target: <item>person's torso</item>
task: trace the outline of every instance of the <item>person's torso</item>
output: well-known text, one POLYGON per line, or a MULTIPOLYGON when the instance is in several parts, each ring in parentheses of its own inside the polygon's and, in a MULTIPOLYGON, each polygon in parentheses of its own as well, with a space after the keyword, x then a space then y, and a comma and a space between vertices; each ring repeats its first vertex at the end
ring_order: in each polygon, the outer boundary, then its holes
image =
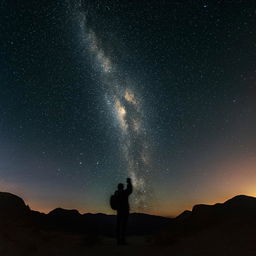
POLYGON ((129 211, 129 204, 128 195, 126 191, 125 190, 123 191, 117 191, 117 203, 118 201, 117 211, 129 211))

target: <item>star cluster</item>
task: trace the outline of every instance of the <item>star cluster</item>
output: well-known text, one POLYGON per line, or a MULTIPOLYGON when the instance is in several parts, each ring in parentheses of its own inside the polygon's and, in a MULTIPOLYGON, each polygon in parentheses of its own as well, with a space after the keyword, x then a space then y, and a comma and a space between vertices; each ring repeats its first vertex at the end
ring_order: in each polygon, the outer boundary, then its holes
POLYGON ((116 122, 120 129, 117 133, 119 138, 119 145, 118 149, 123 153, 125 164, 119 172, 127 173, 127 177, 131 177, 135 189, 134 190, 134 209, 145 209, 149 200, 149 184, 150 180, 146 180, 149 172, 148 159, 148 146, 147 132, 144 126, 143 114, 141 100, 135 96, 134 89, 135 86, 130 83, 130 78, 128 82, 120 71, 119 72, 118 66, 113 64, 111 57, 106 55, 104 48, 100 47, 100 43, 94 31, 86 23, 86 15, 80 2, 74 11, 80 17, 78 25, 81 29, 82 46, 90 53, 93 67, 98 73, 100 80, 99 86, 101 86, 104 95, 101 96, 105 101, 103 108, 108 108, 112 116, 111 122, 116 122))

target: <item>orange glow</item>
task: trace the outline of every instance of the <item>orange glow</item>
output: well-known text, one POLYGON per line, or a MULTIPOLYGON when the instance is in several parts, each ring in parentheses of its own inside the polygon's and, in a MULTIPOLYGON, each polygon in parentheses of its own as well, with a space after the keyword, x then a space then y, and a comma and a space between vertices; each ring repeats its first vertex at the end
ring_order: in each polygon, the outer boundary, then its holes
MULTIPOLYGON (((231 198, 237 195, 242 194, 256 197, 256 157, 245 157, 243 156, 216 163, 215 165, 208 168, 209 176, 205 176, 197 190, 193 190, 186 185, 187 195, 183 190, 179 191, 174 194, 170 187, 164 188, 162 192, 164 196, 158 195, 158 200, 154 199, 151 203, 152 207, 146 213, 156 215, 171 217, 176 216, 185 210, 191 210, 195 204, 209 204, 222 203, 231 198)), ((115 212, 110 209, 107 203, 101 206, 95 205, 94 207, 90 206, 85 207, 84 202, 80 201, 73 202, 68 200, 60 202, 56 197, 54 201, 50 201, 45 198, 38 199, 37 195, 28 189, 24 189, 24 186, 5 181, 6 180, 0 180, 0 191, 4 191, 12 193, 24 199, 25 203, 29 205, 31 209, 46 213, 58 207, 70 209, 78 209, 80 213, 84 213, 88 212, 95 213, 102 212, 108 214, 115 214, 115 212)), ((132 205, 132 197, 131 199, 131 207, 132 205)))

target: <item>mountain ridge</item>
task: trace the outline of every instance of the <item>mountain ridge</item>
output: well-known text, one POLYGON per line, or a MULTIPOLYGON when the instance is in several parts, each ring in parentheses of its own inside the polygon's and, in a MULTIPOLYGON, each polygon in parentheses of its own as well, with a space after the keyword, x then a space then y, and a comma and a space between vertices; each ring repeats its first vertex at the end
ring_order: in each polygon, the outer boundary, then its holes
MULTIPOLYGON (((202 204, 198 204, 193 207, 191 211, 186 210, 175 218, 171 218, 141 213, 131 213, 129 217, 128 228, 128 235, 144 235, 153 233, 163 229, 182 230, 195 230, 209 227, 232 221, 243 221, 252 218, 256 215, 256 198, 251 196, 242 195, 238 195, 221 203, 217 203, 212 205, 202 204)), ((59 207, 54 209, 47 214, 32 210, 26 204, 22 198, 8 192, 0 192, 0 204, 1 208, 0 215, 0 225, 7 220, 14 223, 21 223, 25 225, 33 226, 39 229, 47 229, 81 233, 86 232, 96 232, 103 235, 110 236, 114 236, 115 232, 115 215, 110 215, 102 213, 81 213, 75 209, 64 209, 59 207)))

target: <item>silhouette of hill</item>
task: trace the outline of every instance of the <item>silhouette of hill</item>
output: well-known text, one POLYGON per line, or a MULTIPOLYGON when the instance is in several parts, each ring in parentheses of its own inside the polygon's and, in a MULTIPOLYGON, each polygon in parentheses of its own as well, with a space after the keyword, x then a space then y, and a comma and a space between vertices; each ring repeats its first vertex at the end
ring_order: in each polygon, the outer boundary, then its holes
MULTIPOLYGON (((215 225, 234 221, 239 222, 249 220, 256 217, 256 198, 243 195, 239 195, 230 199, 223 203, 219 203, 212 205, 199 204, 194 206, 191 211, 186 210, 180 215, 173 219, 145 214, 139 213, 134 213, 130 214, 128 232, 129 235, 141 235, 150 234, 165 228, 170 228, 181 231, 196 230, 209 227, 215 225)), ((6 221, 18 222, 23 224, 35 226, 39 228, 56 229, 75 232, 97 232, 102 235, 113 236, 115 233, 115 215, 97 214, 86 213, 81 215, 77 209, 70 210, 59 208, 53 210, 46 214, 31 210, 25 203, 22 198, 7 192, 0 192, 0 223, 6 223, 6 221)))
MULTIPOLYGON (((167 218, 138 213, 132 213, 129 218, 128 234, 136 243, 138 235, 147 237, 147 241, 153 244, 172 246, 172 251, 165 254, 174 255, 255 255, 256 249, 256 240, 255 236, 256 224, 256 198, 242 195, 239 195, 224 202, 213 205, 195 205, 191 211, 185 211, 174 219, 167 218)), ((81 215, 77 210, 69 210, 57 208, 46 214, 31 210, 20 197, 6 192, 0 192, 0 205, 1 209, 0 214, 0 255, 36 255, 40 250, 41 255, 48 255, 55 248, 60 251, 50 255, 73 255, 73 250, 83 250, 85 245, 101 244, 101 236, 105 239, 113 239, 108 241, 114 241, 113 237, 115 233, 115 215, 97 214, 86 213, 81 215)), ((148 255, 154 255, 158 253, 155 249, 148 249, 149 244, 142 243, 148 255)), ((105 251, 99 247, 99 252, 105 253, 105 251)), ((108 250, 113 247, 102 247, 108 250)))
POLYGON ((212 225, 220 224, 224 222, 240 221, 244 221, 256 217, 256 198, 248 196, 242 195, 238 195, 231 199, 230 199, 223 203, 219 203, 212 205, 208 205, 200 204, 193 207, 192 211, 185 211, 174 219, 173 223, 177 224, 182 223, 183 227, 186 224, 187 228, 194 229, 206 228, 212 225))
MULTIPOLYGON (((17 217, 18 222, 31 227, 35 227, 39 229, 56 230, 71 232, 86 233, 96 233, 107 236, 115 236, 115 227, 116 217, 115 215, 97 214, 93 214, 89 213, 81 214, 76 209, 70 210, 57 208, 46 214, 31 210, 20 197, 6 192, 0 192, 0 205, 1 209, 0 218, 0 222, 6 222, 6 219, 10 220, 14 226, 14 224, 12 216, 17 217)), ((153 233, 162 228, 172 220, 168 218, 138 213, 132 213, 129 218, 128 235, 143 235, 153 233)))
MULTIPOLYGON (((214 240, 217 240, 225 234, 225 239, 231 238, 238 241, 251 239, 250 237, 256 228, 256 198, 243 195, 239 195, 230 199, 223 203, 219 203, 212 205, 199 204, 194 206, 191 211, 186 210, 174 219, 163 229, 153 237, 154 242, 160 244, 169 244, 186 237, 194 237, 202 235, 200 234, 205 234, 210 237, 215 234, 214 240)), ((199 239, 205 239, 203 236, 199 239)))
POLYGON ((30 209, 29 208, 20 197, 17 196, 10 193, 2 192, 0 192, 0 215, 1 219, 0 220, 4 217, 12 218, 18 216, 23 216, 29 213, 30 209))

